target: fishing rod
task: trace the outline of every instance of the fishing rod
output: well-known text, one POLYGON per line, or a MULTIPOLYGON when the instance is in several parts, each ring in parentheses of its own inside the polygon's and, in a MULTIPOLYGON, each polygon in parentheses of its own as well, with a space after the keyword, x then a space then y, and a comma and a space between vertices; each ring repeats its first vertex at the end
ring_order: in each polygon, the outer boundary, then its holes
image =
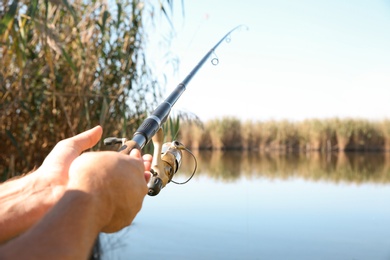
MULTIPOLYGON (((197 163, 195 156, 184 145, 177 141, 175 141, 163 144, 163 135, 162 126, 166 121, 173 106, 186 89, 187 85, 199 70, 224 40, 230 41, 230 34, 244 25, 239 25, 231 30, 218 41, 207 53, 184 79, 157 108, 153 111, 151 115, 147 117, 135 132, 131 140, 125 138, 109 137, 104 140, 104 145, 118 144, 122 144, 118 151, 122 153, 129 154, 132 149, 142 149, 151 139, 154 146, 154 150, 151 171, 152 175, 148 184, 148 195, 153 196, 157 195, 163 187, 172 180, 173 175, 176 173, 181 164, 182 151, 186 151, 190 153, 194 159, 195 163, 195 168, 190 178, 183 183, 176 184, 183 184, 189 181, 196 171, 197 163)), ((213 65, 218 64, 218 60, 215 58, 211 60, 213 65)))

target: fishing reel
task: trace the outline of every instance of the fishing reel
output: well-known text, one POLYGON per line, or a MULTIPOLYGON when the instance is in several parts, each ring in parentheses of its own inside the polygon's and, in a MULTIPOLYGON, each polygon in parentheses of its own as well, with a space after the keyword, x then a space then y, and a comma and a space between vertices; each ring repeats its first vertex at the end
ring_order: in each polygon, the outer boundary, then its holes
MULTIPOLYGON (((162 129, 161 127, 152 138, 153 146, 154 146, 153 159, 150 172, 151 172, 151 177, 148 183, 148 195, 153 196, 157 195, 170 181, 176 184, 185 184, 194 176, 197 166, 197 160, 193 153, 181 143, 177 141, 163 143, 164 138, 162 129), (182 160, 182 151, 186 151, 193 157, 195 165, 191 175, 185 182, 177 182, 172 179, 180 167, 182 160)), ((139 149, 134 141, 129 141, 125 138, 110 137, 103 140, 105 145, 122 144, 122 145, 118 152, 129 154, 132 149, 139 149)))

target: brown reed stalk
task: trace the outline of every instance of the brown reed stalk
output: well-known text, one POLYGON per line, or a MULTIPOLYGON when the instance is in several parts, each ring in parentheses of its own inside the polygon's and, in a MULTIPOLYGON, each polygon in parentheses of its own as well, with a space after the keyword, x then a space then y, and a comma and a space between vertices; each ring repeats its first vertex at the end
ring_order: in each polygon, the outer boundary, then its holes
POLYGON ((181 137, 184 137, 188 143, 199 143, 199 149, 227 150, 232 149, 287 152, 304 151, 319 151, 323 152, 342 151, 388 151, 390 146, 390 120, 376 121, 348 118, 342 119, 338 118, 322 119, 310 119, 298 122, 292 122, 284 120, 280 121, 248 121, 242 122, 236 118, 222 118, 208 121, 204 124, 203 134, 191 135, 197 131, 195 128, 186 128, 185 132, 181 132, 181 137))
POLYGON ((143 1, 135 0, 114 1, 94 0, 88 3, 84 1, 52 0, 42 2, 21 0, 23 1, 0 2, 0 30, 0 169, 1 176, 20 174, 41 163, 45 157, 57 142, 99 124, 104 125, 104 137, 113 135, 130 136, 149 111, 155 107, 160 96, 160 86, 146 60, 147 30, 145 22, 155 19, 156 12, 161 12, 169 18, 169 10, 173 1, 160 1, 158 5, 147 5, 143 1))

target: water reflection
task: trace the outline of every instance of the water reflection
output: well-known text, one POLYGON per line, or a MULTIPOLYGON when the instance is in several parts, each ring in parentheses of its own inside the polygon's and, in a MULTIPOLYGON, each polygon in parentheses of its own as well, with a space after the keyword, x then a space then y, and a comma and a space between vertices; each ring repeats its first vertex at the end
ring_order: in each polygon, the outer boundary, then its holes
MULTIPOLYGON (((256 177, 285 179, 296 177, 314 181, 348 182, 349 183, 390 183, 390 155, 386 153, 317 153, 319 152, 286 154, 276 153, 266 153, 234 151, 199 151, 194 153, 198 161, 198 166, 197 175, 206 174, 210 177, 215 179, 227 181, 234 181, 243 176, 250 178, 256 177)), ((180 172, 181 176, 189 176, 193 169, 193 160, 188 156, 184 156, 180 172)))
MULTIPOLYGON (((194 179, 185 185, 169 184, 157 197, 146 197, 141 211, 131 226, 118 234, 102 236, 104 243, 104 260, 119 259, 195 259, 271 259, 275 260, 294 259, 304 260, 319 259, 343 260, 348 259, 390 259, 389 221, 390 175, 389 155, 380 153, 354 154, 323 154, 319 153, 297 154, 272 154, 212 151, 196 153, 199 167, 194 179), (109 239, 118 237, 121 242, 119 247, 109 239)), ((185 156, 178 177, 181 181, 191 175, 194 164, 190 156, 185 156)))

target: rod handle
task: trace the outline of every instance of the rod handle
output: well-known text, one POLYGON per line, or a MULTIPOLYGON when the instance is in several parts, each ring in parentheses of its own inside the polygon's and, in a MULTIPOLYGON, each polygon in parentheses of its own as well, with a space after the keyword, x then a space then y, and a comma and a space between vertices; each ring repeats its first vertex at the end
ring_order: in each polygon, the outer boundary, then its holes
POLYGON ((129 155, 132 150, 135 149, 141 150, 140 146, 134 141, 132 140, 128 140, 130 141, 126 141, 119 149, 118 152, 129 155))

